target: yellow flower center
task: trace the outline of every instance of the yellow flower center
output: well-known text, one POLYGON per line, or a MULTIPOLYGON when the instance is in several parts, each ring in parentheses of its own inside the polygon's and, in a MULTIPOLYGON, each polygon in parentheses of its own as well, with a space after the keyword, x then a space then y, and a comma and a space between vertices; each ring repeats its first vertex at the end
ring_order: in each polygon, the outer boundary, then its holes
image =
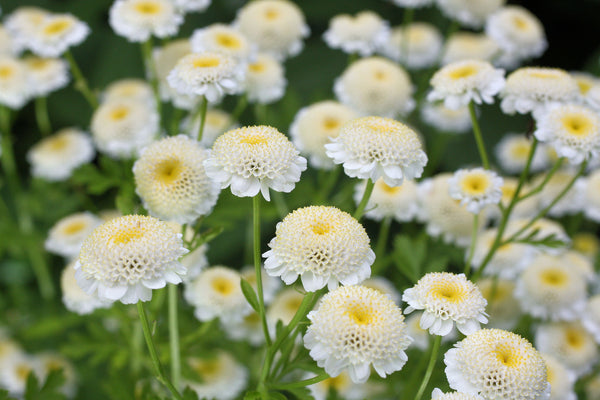
POLYGON ((529 22, 524 18, 520 16, 515 16, 513 19, 514 26, 519 30, 524 31, 529 30, 530 26, 529 22))
POLYGON ((241 47, 241 43, 239 39, 233 35, 226 33, 218 33, 216 36, 216 40, 219 45, 226 48, 233 49, 238 49, 241 47))
POLYGON ((24 364, 20 364, 16 366, 16 370, 15 371, 17 376, 19 380, 25 381, 32 370, 28 365, 24 364))
POLYGON ((161 162, 157 165, 155 179, 160 182, 167 185, 172 183, 180 178, 182 170, 183 169, 180 161, 176 159, 169 159, 161 162))
POLYGON ((495 351, 494 351, 499 362, 507 367, 512 368, 518 366, 520 360, 519 354, 508 344, 500 344, 496 346, 495 351))
POLYGON ((440 282, 432 287, 430 293, 433 297, 455 303, 459 302, 464 299, 465 293, 464 289, 460 286, 450 283, 440 282))
POLYGON ((135 5, 135 10, 141 14, 150 15, 155 15, 161 12, 162 8, 160 4, 150 1, 143 1, 136 4, 135 5))
POLYGON ((452 79, 456 80, 466 78, 470 76, 475 75, 478 71, 476 67, 471 65, 465 65, 454 69, 449 73, 449 77, 452 79))
POLYGON ((45 144, 49 150, 54 151, 58 151, 62 150, 67 147, 69 141, 67 137, 61 135, 53 138, 49 139, 45 144))
POLYGON ((43 30, 44 33, 50 35, 54 35, 59 34, 63 32, 69 28, 72 24, 71 20, 65 19, 61 19, 52 22, 45 26, 43 30))
POLYGON ((506 184, 501 188, 502 194, 502 200, 503 202, 507 202, 514 197, 514 195, 516 191, 516 187, 511 185, 506 185, 506 184))
POLYGON ((462 179, 461 185, 462 191, 468 195, 480 195, 485 193, 488 189, 490 185, 490 181, 489 177, 484 174, 469 174, 462 179))
POLYGON ((589 234, 576 234, 573 239, 573 248, 578 251, 585 254, 594 253, 598 250, 598 242, 597 238, 593 235, 589 234))
POLYGON ((331 231, 332 227, 331 225, 325 222, 317 222, 310 226, 312 227, 311 228, 312 232, 318 235, 323 235, 331 231))
POLYGON ((517 143, 512 146, 512 147, 510 152, 512 156, 513 157, 517 159, 522 159, 527 158, 530 150, 530 145, 527 143, 517 143))
POLYGON ((577 136, 587 136, 592 132, 593 124, 585 115, 572 113, 574 114, 569 114, 563 117, 561 121, 565 129, 571 134, 577 136))
POLYGON ((249 70, 255 73, 259 73, 263 72, 266 68, 265 64, 260 62, 255 62, 257 63, 253 63, 249 64, 249 70))
POLYGON ((254 145, 259 145, 267 143, 267 139, 262 135, 254 134, 250 134, 241 138, 240 142, 245 144, 254 145))
POLYGON ((383 192, 391 194, 394 194, 398 192, 402 189, 401 186, 391 186, 387 185, 384 181, 380 181, 378 185, 383 192))
POLYGON ((279 13, 276 9, 270 8, 266 10, 265 9, 264 15, 267 20, 274 20, 278 18, 279 17, 279 13))
POLYGON ((545 271, 541 274, 541 281, 546 284, 552 286, 562 286, 568 282, 568 275, 563 271, 556 268, 552 268, 554 269, 549 269, 545 271))
POLYGON ((370 308, 362 304, 355 304, 350 305, 347 311, 347 315, 357 324, 362 325, 366 325, 371 324, 374 320, 376 316, 370 308))
POLYGON ((295 313, 299 308, 301 304, 302 299, 298 298, 291 298, 287 300, 285 304, 285 309, 286 309, 295 313))
POLYGON ((214 290, 222 295, 228 295, 232 293, 234 289, 234 285, 233 284, 230 280, 222 277, 218 277, 214 279, 213 279, 211 283, 211 285, 214 290))
POLYGON ((387 80, 388 76, 388 75, 385 71, 379 70, 378 70, 374 72, 374 76, 375 80, 382 81, 383 81, 387 80))
POLYGON ((211 360, 195 360, 190 363, 191 368, 201 377, 203 381, 210 381, 219 375, 220 371, 221 373, 222 366, 218 359, 211 360))
POLYGON ((580 92, 585 95, 592 87, 592 83, 588 80, 584 79, 579 78, 581 79, 576 79, 580 92))
POLYGON ((121 106, 114 108, 110 113, 110 118, 115 121, 119 121, 127 117, 130 111, 128 107, 122 106, 121 106))
POLYGON ((142 227, 139 221, 133 226, 124 226, 119 229, 111 236, 110 241, 116 244, 126 244, 136 239, 143 237, 145 233, 145 229, 142 227))
POLYGON ((211 113, 207 113, 206 118, 206 122, 208 125, 217 126, 223 126, 227 122, 226 118, 219 114, 211 113))
POLYGON ((0 66, 0 78, 4 79, 9 78, 14 74, 14 68, 13 68, 10 66, 0 66))
POLYGON ((530 72, 530 76, 535 78, 544 79, 555 79, 557 76, 555 72, 551 71, 533 71, 535 72, 530 72))
POLYGON ((29 67, 35 70, 41 70, 47 67, 49 63, 49 59, 37 58, 32 58, 26 61, 29 67))
POLYGON ((215 67, 220 65, 220 59, 216 57, 212 56, 207 56, 203 57, 200 57, 196 58, 193 62, 193 67, 198 68, 208 68, 215 67))
POLYGON ((571 328, 569 328, 566 332, 566 343, 573 348, 578 349, 584 346, 585 342, 585 340, 584 336, 579 330, 571 328))
POLYGON ((326 130, 330 131, 335 130, 339 130, 341 124, 339 120, 339 119, 329 116, 325 117, 322 123, 323 128, 326 130))
POLYGON ((87 225, 85 222, 81 221, 75 221, 66 225, 62 231, 63 231, 63 233, 67 235, 71 235, 79 232, 84 229, 87 225))
POLYGON ((324 380, 323 383, 326 387, 330 388, 329 387, 333 388, 337 391, 339 391, 347 387, 349 383, 347 375, 343 374, 338 375, 338 376, 324 380))

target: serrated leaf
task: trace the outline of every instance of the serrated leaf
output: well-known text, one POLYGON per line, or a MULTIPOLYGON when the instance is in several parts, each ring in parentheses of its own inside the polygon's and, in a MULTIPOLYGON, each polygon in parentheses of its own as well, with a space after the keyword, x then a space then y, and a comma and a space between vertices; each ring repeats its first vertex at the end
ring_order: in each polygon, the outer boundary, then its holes
POLYGON ((259 303, 257 295, 252 286, 245 279, 241 278, 240 283, 241 289, 247 301, 253 309, 257 312, 259 312, 259 303))
POLYGON ((268 393, 268 398, 274 400, 288 400, 286 396, 279 392, 271 391, 269 392, 268 393))
POLYGON ((196 393, 188 386, 186 386, 182 394, 183 400, 198 400, 198 397, 196 393))
POLYGON ((301 387, 303 388, 299 388, 287 389, 285 390, 291 393, 296 397, 301 400, 314 400, 314 398, 311 394, 309 389, 306 387, 301 387))

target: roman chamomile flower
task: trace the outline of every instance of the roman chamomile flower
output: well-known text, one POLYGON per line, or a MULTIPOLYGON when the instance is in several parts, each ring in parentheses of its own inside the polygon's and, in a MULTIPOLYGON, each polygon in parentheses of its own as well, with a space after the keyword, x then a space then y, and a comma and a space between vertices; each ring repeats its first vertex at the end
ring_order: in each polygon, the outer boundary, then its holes
MULTIPOLYGON (((378 221, 388 217, 393 217, 396 221, 401 222, 409 221, 416 217, 419 211, 417 197, 417 187, 416 183, 410 180, 404 180, 401 186, 389 186, 380 178, 375 182, 372 193, 367 203, 366 208, 365 217, 378 221)), ((363 197, 366 186, 366 181, 361 181, 355 186, 354 197, 355 203, 358 205, 363 197)))
POLYGON ((276 59, 267 53, 257 55, 254 61, 250 62, 246 68, 246 78, 244 82, 244 89, 249 102, 253 103, 266 104, 272 103, 280 99, 284 95, 287 82, 283 65, 276 59))
POLYGON ((31 80, 31 84, 32 96, 46 96, 52 92, 61 88, 67 85, 69 81, 69 69, 68 64, 65 60, 57 58, 42 58, 34 56, 30 56, 23 59, 29 71, 29 76, 31 80))
POLYGON ((241 92, 245 74, 245 70, 236 59, 223 53, 213 52, 204 52, 200 53, 192 53, 182 57, 171 71, 167 77, 168 84, 179 93, 188 96, 204 96, 209 102, 214 103, 219 102, 225 94, 235 94, 241 92))
POLYGON ((112 5, 109 12, 109 23, 115 32, 119 35, 125 37, 128 41, 135 42, 143 42, 149 39, 152 35, 161 38, 165 38, 176 34, 180 25, 183 23, 183 17, 171 0, 117 0, 112 5))
POLYGON ((479 289, 462 274, 458 275, 444 272, 445 273, 429 273, 422 277, 413 288, 406 289, 401 299, 410 305, 405 310, 406 315, 415 310, 424 310, 420 322, 421 329, 428 329, 431 334, 443 336, 449 335, 455 323, 458 330, 467 336, 480 329, 480 323, 488 323, 485 311, 486 302, 479 289))
POLYGON ((29 100, 33 90, 31 86, 31 80, 29 71, 25 63, 19 59, 9 55, 0 55, 0 104, 8 107, 12 109, 19 109, 29 100))
POLYGON ((495 400, 546 400, 550 398, 550 385, 548 381, 545 363, 540 353, 525 339, 511 332, 495 329, 481 329, 455 344, 455 347, 447 351, 444 357, 445 371, 450 387, 460 392, 472 395, 481 395, 484 399, 495 400))
POLYGON ((208 178, 202 162, 208 158, 209 151, 202 148, 198 142, 184 135, 173 137, 167 138, 154 142, 143 150, 140 157, 133 166, 133 171, 136 187, 136 192, 142 200, 144 206, 150 214, 164 220, 173 221, 183 224, 193 223, 199 216, 209 214, 217 200, 220 190, 219 185, 208 178))
POLYGON ((230 56, 236 59, 240 62, 246 62, 254 55, 255 51, 254 47, 250 42, 237 28, 223 24, 213 24, 204 28, 195 30, 190 38, 190 43, 192 51, 196 53, 209 52, 219 52, 230 56))
POLYGON ((196 394, 199 398, 206 399, 232 400, 238 397, 247 385, 248 377, 248 370, 242 365, 230 354, 224 351, 220 350, 214 354, 200 358, 198 357, 188 357, 184 359, 191 374, 190 379, 185 379, 185 385, 190 387, 196 394))
POLYGON ((45 249, 52 253, 57 254, 69 259, 76 258, 80 251, 81 246, 86 237, 92 233, 94 229, 101 225, 103 221, 100 218, 89 212, 82 212, 69 215, 61 219, 54 224, 48 233, 48 236, 44 244, 45 249))
POLYGON ((371 11, 363 11, 353 16, 346 14, 335 15, 329 22, 329 26, 323 37, 328 46, 335 49, 340 49, 346 53, 357 53, 363 57, 371 55, 382 47, 388 40, 390 33, 389 23, 385 21, 377 14, 371 11))
POLYGON ((490 62, 496 57, 500 50, 496 42, 485 34, 463 31, 459 31, 449 36, 444 45, 442 60, 443 65, 465 60, 474 59, 490 62))
POLYGON ((388 57, 396 61, 404 64, 410 69, 421 69, 429 67, 436 63, 442 48, 443 39, 441 34, 435 26, 431 24, 422 22, 416 22, 405 27, 401 26, 393 28, 391 35, 382 47, 381 52, 388 57))
POLYGON ((494 101, 493 96, 500 92, 505 85, 504 70, 500 69, 495 69, 489 62, 476 60, 463 60, 446 65, 436 72, 430 81, 433 89, 427 96, 428 101, 432 101, 443 100, 445 106, 452 109, 456 109, 469 104, 472 101, 477 104, 485 103, 492 104, 494 101))
POLYGON ((231 130, 218 137, 215 141, 208 159, 204 161, 204 167, 208 176, 219 183, 222 189, 230 186, 233 194, 240 197, 253 197, 260 191, 266 200, 270 201, 269 188, 281 192, 290 192, 299 180, 302 171, 306 169, 307 163, 305 158, 301 157, 287 137, 271 126, 250 126, 231 130))
POLYGON ((427 156, 415 131, 403 124, 392 119, 380 117, 364 117, 349 121, 341 129, 338 136, 332 139, 330 143, 325 145, 327 155, 337 164, 343 164, 345 173, 349 176, 364 179, 370 178, 374 182, 381 177, 388 186, 400 186, 404 179, 412 179, 420 177, 427 162, 427 156))
POLYGON ((460 201, 461 205, 466 205, 466 209, 472 213, 477 214, 485 207, 490 204, 498 204, 502 196, 502 191, 503 179, 496 174, 495 172, 481 168, 475 168, 473 169, 461 169, 457 170, 449 181, 449 193, 452 198, 460 201))
POLYGON ((413 340, 408 335, 401 309, 387 296, 375 290, 359 286, 345 286, 336 289, 326 294, 321 300, 317 309, 310 312, 307 317, 311 322, 304 337, 304 346, 310 350, 310 356, 332 377, 336 377, 344 371, 348 372, 352 381, 356 383, 365 383, 369 377, 371 364, 380 377, 402 369, 407 360, 405 350, 413 340))
POLYGON ((505 4, 506 0, 480 0, 476 1, 466 0, 436 0, 437 5, 446 16, 457 21, 466 26, 477 28, 482 26, 485 22, 489 15, 505 4))
POLYGON ((39 26, 33 31, 31 36, 28 41, 28 48, 35 54, 41 57, 58 57, 68 50, 69 47, 77 45, 82 42, 89 35, 90 31, 89 26, 70 14, 48 14, 42 20, 39 26))
POLYGON ((161 289, 168 283, 179 284, 187 271, 178 260, 189 251, 183 247, 182 234, 176 232, 168 224, 153 217, 136 215, 129 215, 113 219, 96 228, 83 242, 78 261, 75 266, 77 283, 85 292, 106 300, 120 301, 125 304, 131 304, 141 301, 149 301, 152 296, 152 289, 161 289))
POLYGON ((313 292, 327 285, 330 290, 336 288, 338 284, 349 285, 358 284, 370 276, 370 267, 376 256, 369 246, 369 239, 362 225, 350 215, 334 207, 312 206, 298 209, 289 214, 277 225, 275 238, 269 243, 270 250, 264 253, 266 272, 272 276, 279 276, 287 285, 291 284, 300 276, 305 290, 313 292))

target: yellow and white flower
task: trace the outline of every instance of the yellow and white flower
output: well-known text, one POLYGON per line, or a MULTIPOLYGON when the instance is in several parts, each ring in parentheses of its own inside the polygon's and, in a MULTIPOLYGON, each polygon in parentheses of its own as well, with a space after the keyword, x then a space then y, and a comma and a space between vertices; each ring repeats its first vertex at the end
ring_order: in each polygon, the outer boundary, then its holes
POLYGON ((471 132, 472 126, 472 122, 469 111, 468 106, 463 106, 456 109, 451 109, 445 106, 443 102, 438 102, 434 103, 426 102, 421 106, 421 117, 424 122, 442 132, 452 134, 459 134, 471 132))
POLYGON ((498 54, 500 50, 496 42, 485 34, 466 31, 460 31, 449 36, 444 45, 442 60, 443 65, 466 60, 477 60, 486 61, 491 63, 498 54))
POLYGON ((421 69, 430 67, 438 61, 442 49, 443 39, 439 31, 434 25, 423 22, 416 22, 404 27, 400 26, 393 29, 389 38, 383 45, 381 52, 388 57, 407 66, 410 69, 421 69))
POLYGON ((333 17, 329 22, 329 26, 323 35, 323 38, 329 47, 336 49, 340 49, 346 53, 353 54, 358 54, 363 57, 370 56, 382 47, 387 42, 390 35, 390 30, 389 23, 381 18, 379 15, 372 11, 361 11, 354 16, 347 14, 339 14, 333 17))
POLYGON ((254 47, 245 35, 236 28, 228 25, 217 23, 205 27, 201 29, 196 29, 190 38, 190 43, 193 53, 213 52, 217 52, 225 54, 234 58, 241 63, 247 63, 254 55, 255 51, 254 47))
POLYGON ((188 357, 185 361, 194 375, 191 379, 186 379, 185 383, 197 394, 198 398, 203 398, 223 400, 232 400, 238 397, 247 385, 248 377, 248 370, 242 365, 231 355, 225 351, 219 350, 214 355, 202 358, 194 357, 188 357))
POLYGON ((24 62, 10 55, 0 55, 0 105, 4 105, 12 109, 20 109, 30 98, 33 91, 31 79, 29 70, 24 62))
POLYGON ((460 201, 461 205, 464 205, 469 212, 477 214, 486 206, 499 203, 502 196, 501 188, 504 180, 493 171, 480 168, 474 168, 472 169, 458 169, 449 180, 449 193, 452 198, 460 201))
POLYGON ((266 104, 272 103, 282 98, 285 92, 287 84, 284 67, 277 59, 268 54, 258 54, 255 59, 247 65, 245 81, 244 82, 244 89, 249 102, 253 103, 266 104))
POLYGON ((78 256, 83 241, 92 233, 94 229, 101 225, 103 221, 95 215, 89 212, 78 212, 62 218, 53 225, 44 244, 46 250, 53 253, 60 255, 68 259, 72 259, 78 256))
POLYGON ((482 26, 490 15, 504 5, 507 0, 479 0, 475 2, 468 0, 436 0, 437 5, 446 16, 459 22, 463 25, 473 28, 478 28, 482 26))
POLYGON ((31 86, 33 96, 46 96, 52 92, 66 86, 69 82, 69 70, 68 63, 64 60, 57 58, 42 58, 32 56, 22 59, 29 71, 29 75, 31 86))
POLYGON ((143 42, 147 40, 152 36, 163 38, 175 35, 178 31, 179 27, 183 22, 183 16, 172 1, 168 0, 116 0, 111 7, 109 13, 109 23, 113 30, 119 35, 125 37, 128 41, 135 42, 143 42))
POLYGON ((61 56, 70 47, 80 44, 90 34, 90 29, 87 24, 81 21, 71 14, 47 14, 33 32, 28 43, 28 48, 35 54, 39 56, 48 58, 61 56))

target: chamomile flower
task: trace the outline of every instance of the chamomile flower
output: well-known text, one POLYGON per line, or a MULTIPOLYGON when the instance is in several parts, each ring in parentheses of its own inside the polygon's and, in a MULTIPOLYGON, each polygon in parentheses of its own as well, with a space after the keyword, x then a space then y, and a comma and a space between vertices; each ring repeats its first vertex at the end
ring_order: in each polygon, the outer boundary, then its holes
POLYGON ((494 277, 492 278, 486 278, 478 280, 477 284, 482 294, 488 303, 486 309, 489 316, 489 320, 488 327, 493 328, 497 328, 507 330, 513 330, 521 317, 522 313, 519 302, 514 296, 515 283, 513 279, 505 279, 494 277))
MULTIPOLYGON (((518 174, 523 170, 527 162, 532 145, 532 141, 523 134, 508 133, 499 141, 495 148, 496 157, 503 170, 512 174, 518 174)), ((549 161, 546 153, 538 149, 534 155, 530 165, 530 170, 535 172, 543 169, 548 165, 549 161)))
POLYGON ((238 397, 247 385, 248 377, 248 370, 238 362, 235 358, 225 351, 219 350, 212 356, 200 358, 196 357, 188 357, 185 361, 195 376, 185 382, 196 394, 200 398, 205 398, 221 400, 232 400, 238 397))
POLYGON ((156 70, 156 74, 159 82, 159 88, 161 99, 165 101, 172 101, 174 106, 181 109, 191 110, 197 105, 197 97, 188 95, 181 94, 174 89, 168 84, 167 77, 180 59, 188 54, 192 53, 191 45, 188 39, 177 39, 171 41, 163 46, 154 49, 153 54, 153 58, 156 70))
MULTIPOLYGON (((579 254, 583 256, 589 261, 594 262, 600 249, 600 240, 595 233, 587 232, 583 232, 582 231, 575 233, 572 237, 572 250, 579 254)), ((600 219, 600 212, 598 212, 596 219, 591 218, 587 213, 586 215, 587 217, 597 221, 600 219)), ((584 211, 591 207, 589 202, 584 207, 584 211)), ((598 176, 599 181, 600 179, 600 174, 594 174, 598 176)))
POLYGON ((6 17, 4 25, 9 33, 13 40, 14 54, 19 54, 24 50, 29 48, 29 44, 34 33, 39 27, 44 19, 50 14, 47 10, 33 6, 22 6, 17 8, 10 14, 6 17))
POLYGON ((272 103, 282 98, 285 92, 287 82, 283 65, 273 57, 267 54, 258 54, 256 59, 248 64, 246 71, 246 78, 244 82, 244 88, 249 102, 253 103, 266 104, 272 103))
POLYGON ((502 97, 501 108, 504 113, 509 114, 519 113, 524 114, 531 112, 535 113, 545 107, 550 103, 555 102, 565 103, 573 101, 578 96, 579 90, 577 83, 566 71, 556 68, 524 67, 516 70, 509 75, 506 80, 506 84, 499 97, 502 97))
POLYGON ((523 60, 540 56, 546 49, 548 45, 546 39, 544 29, 539 19, 525 8, 515 5, 509 5, 501 8, 490 15, 485 24, 485 31, 488 36, 496 41, 502 52, 498 61, 500 64, 508 67, 513 67, 519 64, 523 60))
POLYGON ((521 308, 532 316, 553 321, 564 320, 575 320, 585 308, 587 296, 587 282, 585 276, 579 271, 575 270, 561 259, 555 256, 541 254, 537 256, 527 267, 518 278, 514 294, 521 304, 521 308))
POLYGON ((136 190, 149 214, 165 220, 178 222, 182 224, 193 223, 199 216, 209 214, 216 202, 220 191, 219 186, 207 176, 202 162, 208 158, 209 152, 201 147, 199 143, 184 135, 179 135, 154 142, 143 150, 133 167, 136 190))
POLYGON ((407 8, 417 8, 424 7, 429 5, 434 1, 432 0, 392 0, 392 2, 396 5, 400 7, 407 8))
POLYGON ((449 181, 449 193, 452 198, 460 201, 461 205, 465 205, 467 210, 472 213, 477 214, 486 206, 492 204, 497 204, 501 201, 502 193, 501 188, 504 180, 493 171, 480 168, 474 168, 472 169, 461 169, 457 170, 449 181))
POLYGON ((203 11, 210 6, 212 0, 174 0, 175 6, 180 10, 187 12, 199 12, 203 11))
POLYGON ((335 49, 340 49, 346 53, 352 54, 356 53, 363 57, 369 56, 381 48, 388 39, 390 34, 390 30, 389 23, 381 18, 379 15, 371 11, 361 11, 354 16, 347 14, 340 14, 333 17, 329 22, 329 26, 323 35, 323 37, 328 46, 335 49))
POLYGON ((163 38, 175 35, 183 21, 183 16, 172 1, 166 0, 116 0, 111 7, 109 13, 109 23, 113 30, 120 36, 125 37, 128 41, 135 42, 143 42, 147 40, 152 36, 163 38))
POLYGON ((435 103, 425 102, 421 109, 421 117, 424 122, 438 130, 446 133, 455 134, 460 134, 470 132, 472 128, 472 122, 469 111, 468 106, 463 106, 456 109, 452 109, 445 106, 443 102, 435 103))
POLYGON ((312 206, 298 209, 289 214, 277 225, 275 237, 269 243, 270 250, 262 255, 266 258, 264 265, 268 275, 279 276, 287 285, 291 284, 300 277, 305 290, 313 292, 327 285, 330 290, 336 288, 338 284, 347 285, 358 284, 370 276, 371 271, 370 267, 375 259, 375 255, 369 246, 369 239, 362 225, 350 215, 334 207, 312 206))
POLYGON ((201 321, 208 321, 216 317, 228 322, 241 320, 252 311, 243 294, 240 285, 240 274, 236 270, 223 266, 213 266, 202 271, 196 279, 186 284, 184 294, 186 301, 194 307, 194 315, 201 321))
POLYGON ((536 118, 536 129, 533 134, 542 142, 546 142, 555 149, 559 157, 567 157, 572 164, 579 164, 593 156, 597 156, 600 152, 600 117, 598 113, 587 107, 575 104, 551 105, 536 118))
POLYGON ((24 62, 9 55, 0 55, 0 104, 8 107, 12 109, 19 109, 29 100, 33 91, 29 70, 24 62))
POLYGON ((96 156, 91 137, 86 133, 76 128, 64 128, 52 135, 44 138, 30 149, 27 154, 27 159, 31 166, 31 170, 32 176, 38 177, 50 181, 62 181, 68 179, 76 168, 91 161, 96 156))
POLYGON ((152 106, 154 106, 154 100, 152 88, 150 84, 146 80, 134 78, 127 78, 125 79, 121 79, 111 82, 104 91, 102 98, 102 102, 108 102, 120 100, 130 100, 149 103, 152 106))
MULTIPOLYGON (((204 130, 200 144, 209 149, 213 144, 217 137, 228 131, 240 127, 233 119, 232 115, 220 109, 214 108, 208 108, 204 120, 204 130)), ((189 136, 195 139, 197 137, 200 125, 200 115, 192 115, 182 122, 182 130, 189 136)))
POLYGON ((454 109, 467 105, 472 101, 478 104, 486 103, 491 104, 494 102, 494 96, 501 91, 505 83, 504 74, 504 70, 496 69, 489 63, 485 61, 475 60, 464 60, 449 64, 443 67, 434 74, 430 82, 433 89, 427 96, 428 101, 432 101, 443 100, 446 107, 454 109))
POLYGON ((403 68, 390 60, 380 57, 370 57, 353 62, 334 83, 334 93, 341 103, 345 104, 364 114, 376 115, 388 117, 393 117, 399 114, 407 114, 414 108, 415 103, 412 97, 413 89, 409 76, 403 68))
POLYGON ((439 388, 435 388, 432 393, 432 396, 431 400, 483 400, 483 398, 477 395, 469 394, 458 392, 443 393, 439 388))
POLYGON ((130 158, 136 155, 142 148, 151 143, 159 128, 159 118, 155 109, 145 102, 120 99, 101 104, 93 114, 90 128, 93 138, 98 150, 114 158, 130 158))
POLYGON ((91 313, 98 308, 106 308, 111 306, 113 301, 102 300, 83 291, 77 283, 75 276, 75 261, 72 261, 64 268, 61 274, 60 284, 62 295, 62 301, 66 309, 80 315, 86 315, 91 313))
POLYGON ((455 344, 455 347, 447 351, 444 357, 445 371, 450 387, 462 393, 473 395, 479 395, 486 399, 521 400, 525 399, 534 400, 549 400, 550 390, 545 363, 540 353, 525 339, 515 333, 496 329, 481 329, 455 344))
POLYGON ((271 334, 275 334, 277 322, 280 321, 285 325, 289 324, 298 310, 302 302, 304 295, 293 287, 287 287, 280 291, 269 305, 266 312, 267 323, 271 334))
POLYGON ((80 44, 90 34, 90 29, 87 24, 79 20, 74 16, 70 14, 48 14, 41 22, 39 26, 33 32, 28 44, 28 46, 33 53, 41 57, 59 57, 71 47, 80 44))
POLYGON ((213 24, 201 29, 196 29, 191 36, 190 41, 192 51, 196 53, 211 52, 218 52, 232 57, 243 63, 249 61, 254 52, 253 47, 250 42, 237 28, 223 24, 213 24))
MULTIPOLYGON (((388 186, 381 177, 375 183, 372 193, 365 208, 365 217, 378 221, 388 217, 392 217, 399 222, 405 222, 413 219, 418 215, 417 187, 416 183, 410 180, 406 180, 399 186, 388 186)), ((358 205, 363 197, 366 184, 364 180, 355 185, 354 197, 355 203, 358 205)))
MULTIPOLYGON (((511 213, 511 218, 515 219, 532 218, 537 214, 540 208, 540 202, 539 195, 533 195, 520 201, 514 205, 513 211, 511 213)), ((501 204, 507 208, 511 201, 514 197, 519 183, 518 179, 513 177, 503 177, 504 183, 501 189, 502 193, 501 204)), ((532 190, 531 184, 525 183, 522 187, 519 196, 527 194, 532 190)))
POLYGON ((574 373, 566 368, 565 365, 552 355, 547 353, 542 353, 542 356, 546 365, 547 371, 547 375, 551 388, 550 400, 577 400, 577 397, 574 391, 574 386, 576 379, 576 377, 574 373))
POLYGON ((24 398, 28 378, 30 374, 34 374, 39 379, 42 375, 42 367, 35 357, 21 352, 19 355, 10 358, 0 371, 0 387, 8 392, 8 395, 14 398, 24 398))
POLYGON ((0 371, 2 371, 16 359, 20 358, 25 354, 23 350, 18 342, 8 337, 4 331, 0 335, 0 371))
POLYGON ((580 97, 584 104, 593 108, 598 109, 598 105, 597 102, 600 98, 595 98, 594 94, 596 93, 596 97, 600 92, 600 79, 594 75, 586 72, 575 71, 570 73, 577 83, 578 87, 579 87, 580 97))
POLYGON ((342 164, 345 172, 348 176, 364 179, 370 178, 374 182, 381 177, 388 186, 400 186, 405 179, 412 179, 419 178, 427 161, 427 156, 423 150, 422 145, 416 132, 409 127, 395 120, 381 117, 364 117, 349 121, 340 130, 338 136, 332 139, 330 143, 325 145, 327 155, 337 164, 342 164))
POLYGON ((556 322, 538 326, 535 335, 535 344, 539 351, 553 355, 578 377, 587 374, 598 361, 599 355, 598 345, 594 339, 593 335, 588 332, 580 322, 577 321, 573 322, 556 322))
POLYGON ((477 28, 482 26, 490 15, 504 5, 507 0, 479 0, 475 2, 468 0, 436 0, 437 5, 443 13, 450 18, 458 21, 463 25, 474 28, 477 28))
MULTIPOLYGON (((347 371, 343 371, 337 376, 328 378, 318 383, 307 386, 311 394, 315 400, 326 400, 331 390, 333 390, 341 398, 348 400, 360 400, 365 398, 372 393, 365 385, 353 383, 347 371)), ((306 376, 307 379, 314 375, 306 376)))
POLYGON ((352 108, 337 102, 328 100, 315 103, 311 105, 304 107, 298 111, 290 127, 290 135, 295 146, 304 154, 308 155, 308 162, 314 167, 324 169, 333 169, 335 165, 331 159, 326 155, 325 144, 329 142, 330 138, 335 138, 338 134, 342 126, 349 121, 358 117, 358 115, 352 108))
POLYGON ((354 383, 365 383, 369 377, 371 364, 381 378, 401 369, 407 361, 405 350, 413 340, 408 336, 401 309, 389 298, 375 290, 359 286, 344 286, 327 293, 321 300, 317 309, 308 314, 310 324, 304 337, 304 346, 310 350, 310 356, 332 377, 336 377, 346 370, 354 383))
POLYGON ((46 96, 52 92, 61 88, 67 85, 69 81, 68 63, 64 60, 56 58, 41 58, 33 56, 22 59, 29 71, 29 75, 31 86, 33 96, 46 96))
POLYGON ((235 20, 233 24, 253 43, 257 45, 259 51, 272 54, 276 58, 281 60, 299 53, 303 46, 302 39, 309 35, 310 30, 300 9, 295 3, 287 0, 258 0, 247 3, 244 7, 239 9, 235 20))
MULTIPOLYGON (((535 176, 532 180, 532 187, 538 187, 545 181, 543 188, 539 193, 538 198, 540 207, 545 208, 550 205, 575 177, 575 172, 568 169, 557 170, 549 179, 545 173, 535 176)), ((577 178, 574 185, 564 194, 562 198, 551 207, 548 212, 548 216, 559 217, 570 214, 574 214, 582 210, 584 203, 582 193, 582 183, 579 177, 577 178)))
POLYGON ((231 130, 220 136, 215 140, 209 158, 203 162, 207 175, 220 184, 222 189, 230 186, 233 194, 242 197, 253 197, 260 191, 266 200, 270 201, 269 188, 281 192, 290 192, 299 180, 301 172, 306 169, 306 159, 302 158, 287 137, 271 126, 250 126, 231 130))
POLYGON ((103 222, 100 218, 89 212, 79 212, 67 216, 56 222, 50 230, 47 238, 44 244, 46 250, 53 253, 57 254, 69 259, 73 259, 79 254, 81 246, 84 240, 103 222))
POLYGON ((96 295, 101 299, 119 301, 125 304, 131 304, 141 301, 149 301, 152 296, 152 289, 159 289, 165 287, 167 283, 178 284, 187 271, 178 260, 189 251, 183 247, 182 234, 174 232, 168 224, 153 217, 136 215, 129 215, 113 219, 96 228, 83 242, 79 258, 75 266, 77 283, 86 293, 96 295))
POLYGON ((484 34, 464 31, 460 31, 451 35, 445 42, 442 59, 442 64, 447 64, 465 60, 470 60, 474 59, 483 61, 492 62, 494 58, 499 52, 499 47, 493 39, 484 34))
POLYGON ((582 191, 583 203, 582 210, 586 217, 596 222, 600 222, 600 170, 596 170, 583 179, 582 184, 582 191))
POLYGON ((600 344, 600 295, 598 294, 593 296, 588 299, 586 304, 585 309, 581 316, 581 320, 582 324, 594 337, 597 343, 600 344))
POLYGON ((467 279, 464 274, 457 275, 450 273, 428 273, 420 279, 414 287, 405 290, 402 299, 410 305, 405 310, 406 315, 415 310, 423 310, 420 322, 421 329, 428 329, 431 334, 443 336, 448 335, 454 326, 463 334, 468 335, 480 329, 480 323, 488 323, 485 311, 486 301, 477 287, 467 279))
POLYGON ((405 65, 410 69, 421 69, 429 67, 436 63, 442 48, 442 36, 437 28, 433 25, 423 22, 416 22, 404 27, 400 26, 393 29, 390 37, 384 44, 381 50, 383 54, 392 59, 405 65))
POLYGON ((171 71, 167 77, 168 84, 179 93, 188 96, 205 96, 208 101, 212 103, 219 102, 225 94, 235 94, 241 92, 245 71, 233 57, 217 52, 204 52, 200 53, 192 53, 182 57, 171 71))
MULTIPOLYGON (((413 314, 406 316, 406 322, 408 335, 414 340, 410 345, 410 348, 416 348, 423 351, 427 350, 430 344, 430 340, 431 336, 427 329, 420 328, 420 315, 416 314, 413 314)), ((452 333, 447 336, 452 336, 452 333)))

